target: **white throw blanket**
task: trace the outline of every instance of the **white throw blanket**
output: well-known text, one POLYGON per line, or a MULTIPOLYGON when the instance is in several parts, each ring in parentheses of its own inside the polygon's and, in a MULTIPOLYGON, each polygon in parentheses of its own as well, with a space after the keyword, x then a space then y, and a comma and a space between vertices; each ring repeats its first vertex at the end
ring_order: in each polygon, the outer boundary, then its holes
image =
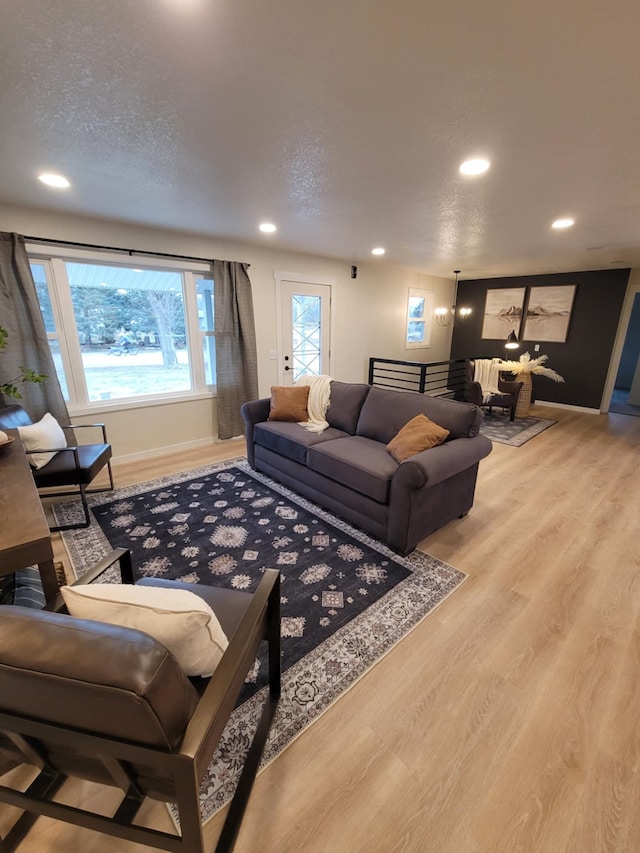
POLYGON ((329 425, 325 418, 326 412, 330 403, 330 384, 333 378, 327 375, 303 375, 294 383, 298 386, 310 386, 307 409, 308 407, 309 420, 305 422, 299 424, 311 432, 323 432, 329 425))
POLYGON ((483 397, 483 403, 488 403, 492 395, 502 393, 498 387, 499 375, 501 368, 501 359, 495 358, 493 359, 476 359, 474 369, 474 381, 478 382, 481 386, 483 397))

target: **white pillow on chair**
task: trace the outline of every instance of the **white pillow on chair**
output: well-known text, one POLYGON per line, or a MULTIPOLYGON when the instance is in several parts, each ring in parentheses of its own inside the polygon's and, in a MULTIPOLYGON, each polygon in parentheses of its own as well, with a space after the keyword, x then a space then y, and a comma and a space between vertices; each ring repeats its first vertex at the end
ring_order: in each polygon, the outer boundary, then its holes
MULTIPOLYGON (((57 421, 50 413, 46 413, 41 420, 28 426, 21 426, 17 428, 25 449, 29 451, 48 450, 67 447, 67 443, 64 432, 57 421)), ((37 469, 42 468, 57 454, 53 453, 40 453, 28 454, 27 458, 32 466, 37 469)))
POLYGON ((63 586, 60 590, 68 610, 72 616, 140 630, 156 639, 173 654, 186 675, 209 677, 215 669, 228 645, 228 641, 213 610, 201 597, 187 590, 125 584, 88 584, 75 586, 63 586))

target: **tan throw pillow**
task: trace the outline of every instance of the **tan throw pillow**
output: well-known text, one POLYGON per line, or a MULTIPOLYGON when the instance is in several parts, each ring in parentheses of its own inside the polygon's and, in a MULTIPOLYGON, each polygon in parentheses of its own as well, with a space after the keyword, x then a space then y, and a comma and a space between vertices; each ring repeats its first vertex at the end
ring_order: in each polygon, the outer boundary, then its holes
POLYGON ((173 655, 187 676, 211 676, 229 643, 213 610, 202 598, 188 590, 106 583, 61 587, 60 591, 70 614, 81 619, 89 619, 143 631, 162 643, 173 655))
POLYGON ((306 386, 272 386, 270 410, 268 420, 273 421, 300 422, 309 420, 307 406, 310 387, 306 386))
POLYGON ((406 423, 389 443, 386 448, 396 460, 400 462, 422 451, 443 443, 449 435, 449 431, 439 426, 423 414, 419 414, 406 423))

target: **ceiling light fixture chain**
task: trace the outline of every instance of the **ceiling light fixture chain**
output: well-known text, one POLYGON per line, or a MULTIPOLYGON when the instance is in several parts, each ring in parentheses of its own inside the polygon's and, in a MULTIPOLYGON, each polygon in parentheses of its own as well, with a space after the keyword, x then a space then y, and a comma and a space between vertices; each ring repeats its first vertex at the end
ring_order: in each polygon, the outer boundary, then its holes
POLYGON ((451 325, 455 326, 457 322, 466 320, 471 315, 472 311, 471 307, 464 306, 457 309, 458 279, 461 270, 454 270, 455 278, 453 298, 453 303, 451 308, 439 307, 435 309, 436 322, 441 326, 445 327, 451 325))

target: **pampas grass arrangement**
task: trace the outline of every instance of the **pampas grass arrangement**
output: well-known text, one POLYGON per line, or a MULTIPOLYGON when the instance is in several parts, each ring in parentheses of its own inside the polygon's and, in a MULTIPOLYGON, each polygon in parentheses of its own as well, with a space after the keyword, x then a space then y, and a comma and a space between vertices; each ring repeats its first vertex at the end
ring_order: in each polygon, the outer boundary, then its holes
POLYGON ((500 370, 510 372, 517 375, 528 374, 535 374, 544 376, 551 379, 556 382, 565 382, 564 378, 554 370, 545 366, 545 362, 549 359, 547 355, 541 355, 533 360, 527 351, 519 357, 519 361, 502 361, 500 365, 500 370))

